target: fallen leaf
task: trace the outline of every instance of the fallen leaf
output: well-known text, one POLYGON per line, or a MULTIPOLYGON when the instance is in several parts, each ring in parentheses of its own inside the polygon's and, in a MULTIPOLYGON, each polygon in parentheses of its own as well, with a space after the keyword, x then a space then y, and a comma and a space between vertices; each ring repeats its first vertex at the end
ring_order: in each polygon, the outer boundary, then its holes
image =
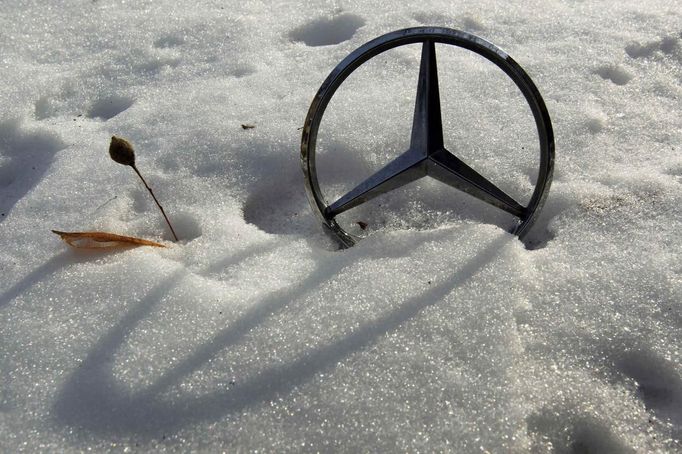
POLYGON ((356 223, 362 230, 366 230, 368 226, 369 225, 365 222, 361 221, 356 221, 356 223))
POLYGON ((162 247, 166 247, 165 245, 152 241, 134 237, 120 235, 104 232, 64 232, 53 230, 51 231, 60 236, 66 243, 75 248, 119 248, 145 246, 162 247))
POLYGON ((249 124, 241 124, 241 127, 246 130, 247 129, 251 129, 255 128, 255 125, 249 124))

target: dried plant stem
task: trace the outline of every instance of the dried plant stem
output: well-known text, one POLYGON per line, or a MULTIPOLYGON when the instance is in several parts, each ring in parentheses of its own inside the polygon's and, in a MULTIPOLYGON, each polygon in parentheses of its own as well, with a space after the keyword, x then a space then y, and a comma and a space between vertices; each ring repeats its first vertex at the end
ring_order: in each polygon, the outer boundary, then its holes
POLYGON ((137 168, 133 163, 131 166, 137 174, 153 198, 160 210, 167 223, 176 242, 179 241, 177 236, 163 208, 155 196, 152 190, 148 185, 137 168))

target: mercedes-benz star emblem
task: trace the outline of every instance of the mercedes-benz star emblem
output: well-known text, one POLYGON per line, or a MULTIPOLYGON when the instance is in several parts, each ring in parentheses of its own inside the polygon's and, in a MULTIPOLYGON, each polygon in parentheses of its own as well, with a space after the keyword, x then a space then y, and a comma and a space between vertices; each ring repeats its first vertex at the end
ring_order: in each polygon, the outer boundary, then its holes
POLYGON ((310 107, 304 126, 301 147, 301 157, 308 197, 312 207, 322 222, 344 247, 351 247, 357 239, 345 231, 335 220, 336 216, 369 200, 427 175, 515 216, 519 220, 513 232, 521 238, 526 234, 536 219, 548 193, 552 177, 554 157, 554 142, 550 118, 543 100, 535 85, 522 68, 503 51, 492 44, 472 34, 452 29, 432 27, 417 27, 392 32, 370 41, 353 52, 334 69, 321 86, 310 107), (540 145, 540 167, 535 188, 527 206, 523 206, 448 150, 444 144, 437 70, 435 42, 462 47, 478 54, 494 63, 514 81, 530 106, 537 128, 540 145), (318 183, 315 162, 315 148, 318 129, 326 107, 337 89, 352 72, 369 59, 392 48, 415 43, 422 43, 422 50, 410 145, 407 150, 349 192, 329 205, 324 199, 318 183))

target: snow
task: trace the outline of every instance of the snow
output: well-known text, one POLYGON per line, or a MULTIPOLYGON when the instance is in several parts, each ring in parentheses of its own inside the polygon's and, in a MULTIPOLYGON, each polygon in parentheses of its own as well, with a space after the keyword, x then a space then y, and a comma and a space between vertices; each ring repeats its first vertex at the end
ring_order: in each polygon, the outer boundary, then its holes
MULTIPOLYGON (((485 1, 476 2, 430 0, 400 4, 371 0, 258 2, 93 0, 53 4, 25 0, 4 4, 0 22, 0 272, 0 452, 152 451, 593 452, 679 452, 682 448, 682 103, 682 5, 677 1, 485 1), (390 31, 423 24, 471 31, 501 47, 525 68, 542 93, 552 118, 557 146, 555 178, 543 214, 525 242, 505 232, 512 219, 432 180, 423 179, 339 216, 347 230, 360 234, 356 221, 368 223, 367 237, 349 250, 339 251, 317 223, 305 196, 299 154, 301 127, 315 91, 337 63, 361 44, 390 31), (49 230, 99 230, 163 241, 170 247, 109 252, 73 251, 49 230), (181 240, 173 244, 162 216, 133 172, 107 158, 110 136, 124 136, 136 146, 138 166, 168 213, 181 240)), ((496 67, 460 49, 437 46, 446 142, 461 158, 525 203, 537 176, 537 134, 523 97, 496 67)), ((318 146, 321 184, 329 199, 339 196, 407 147, 420 47, 408 46, 384 53, 357 70, 333 98, 321 126, 318 146)))

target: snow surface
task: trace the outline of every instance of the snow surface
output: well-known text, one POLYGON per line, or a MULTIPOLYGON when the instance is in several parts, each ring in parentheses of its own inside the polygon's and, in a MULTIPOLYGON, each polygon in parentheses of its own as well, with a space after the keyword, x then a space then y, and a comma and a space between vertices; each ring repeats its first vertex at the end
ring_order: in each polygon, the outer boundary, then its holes
MULTIPOLYGON (((240 451, 665 452, 682 452, 682 3, 668 0, 605 2, 595 0, 386 2, 369 0, 307 1, 42 1, 3 1, 0 17, 0 272, 0 451, 240 451), (524 243, 505 232, 511 219, 456 191, 425 179, 344 214, 341 223, 358 234, 357 220, 368 223, 368 237, 349 250, 339 252, 323 233, 307 204, 299 162, 300 128, 318 86, 341 59, 360 45, 391 30, 420 25, 438 25, 474 32, 503 48, 526 69, 543 94, 553 121, 557 145, 556 176, 543 215, 524 243), (142 248, 112 253, 73 251, 49 230, 101 230, 165 241, 169 249, 142 248), (106 150, 112 133, 129 139, 136 147, 139 166, 174 223, 182 242, 174 245, 155 205, 132 171, 109 160, 106 150)), ((457 154, 523 202, 528 199, 537 171, 537 135, 522 96, 496 67, 461 49, 437 46, 446 141, 457 154)), ((342 194, 403 149, 408 141, 420 47, 408 46, 385 53, 359 69, 337 93, 320 128, 320 180, 329 199, 342 194)))

